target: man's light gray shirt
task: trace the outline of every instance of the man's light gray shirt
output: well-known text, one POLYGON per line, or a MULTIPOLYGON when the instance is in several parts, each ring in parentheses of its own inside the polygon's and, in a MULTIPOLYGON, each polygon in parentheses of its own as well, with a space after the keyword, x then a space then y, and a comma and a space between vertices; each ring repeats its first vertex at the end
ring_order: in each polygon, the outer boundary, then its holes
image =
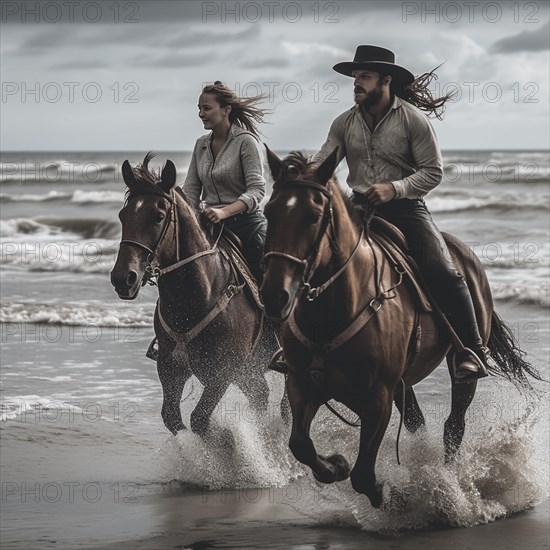
POLYGON ((258 141, 253 134, 233 124, 230 128, 228 138, 214 159, 211 147, 212 132, 200 137, 196 142, 183 189, 190 203, 197 210, 202 199, 207 206, 220 207, 230 204, 240 199, 246 204, 247 212, 254 212, 258 207, 265 194, 266 183, 263 173, 263 162, 258 141))
POLYGON ((349 169, 348 184, 355 192, 364 193, 372 184, 391 182, 395 187, 397 199, 405 198, 412 199, 422 197, 441 182, 443 174, 443 164, 435 133, 425 114, 414 106, 396 96, 391 108, 372 132, 365 121, 358 105, 343 113, 334 120, 325 143, 313 159, 315 163, 320 163, 338 146, 338 164, 345 156, 349 169))

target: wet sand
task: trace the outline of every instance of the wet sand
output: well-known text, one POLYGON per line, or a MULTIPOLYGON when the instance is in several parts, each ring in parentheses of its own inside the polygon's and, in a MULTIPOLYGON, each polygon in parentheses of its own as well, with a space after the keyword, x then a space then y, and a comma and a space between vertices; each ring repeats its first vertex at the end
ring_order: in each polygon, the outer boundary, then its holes
MULTIPOLYGON (((548 501, 532 510, 490 524, 464 529, 458 528, 400 533, 392 535, 373 534, 351 528, 321 527, 298 520, 290 514, 291 510, 282 510, 272 507, 259 513, 253 504, 238 504, 234 506, 232 517, 223 519, 223 507, 213 504, 205 504, 201 497, 192 497, 190 504, 194 510, 200 509, 202 518, 189 524, 189 506, 182 503, 182 498, 166 498, 154 499, 145 513, 153 515, 161 532, 156 534, 154 529, 148 537, 124 542, 117 540, 115 548, 136 548, 140 549, 173 548, 207 549, 214 548, 318 549, 322 548, 361 549, 436 549, 451 548, 455 550, 547 550, 550 544, 548 501), (241 516, 241 521, 235 521, 235 516, 241 516), (270 521, 269 516, 278 518, 270 521)), ((100 548, 114 548, 108 544, 100 548)))
MULTIPOLYGON (((52 422, 10 422, 2 423, 2 518, 1 549, 93 548, 98 549, 129 548, 149 549, 166 548, 284 548, 301 549, 430 548, 506 550, 542 550, 550 547, 550 512, 547 500, 531 509, 490 523, 466 528, 435 527, 382 534, 365 531, 349 516, 341 519, 317 513, 316 493, 296 504, 294 496, 313 485, 309 474, 281 488, 204 490, 173 480, 160 481, 162 455, 174 450, 174 438, 165 431, 158 417, 159 390, 157 396, 139 412, 146 414, 135 423, 84 421, 80 416, 70 420, 64 417, 52 422)), ((499 304, 497 308, 504 318, 517 320, 520 339, 532 336, 532 323, 536 323, 538 342, 528 350, 538 366, 544 365, 548 377, 548 319, 531 309, 499 304)), ((154 368, 142 356, 149 334, 143 334, 143 343, 127 346, 107 340, 101 354, 120 364, 144 363, 148 379, 156 383, 154 368)), ((11 350, 20 361, 36 361, 45 351, 45 345, 29 346, 20 345, 11 350)), ((48 353, 60 359, 73 354, 61 344, 48 347, 48 353)), ((93 351, 95 343, 78 350, 83 358, 93 351)))

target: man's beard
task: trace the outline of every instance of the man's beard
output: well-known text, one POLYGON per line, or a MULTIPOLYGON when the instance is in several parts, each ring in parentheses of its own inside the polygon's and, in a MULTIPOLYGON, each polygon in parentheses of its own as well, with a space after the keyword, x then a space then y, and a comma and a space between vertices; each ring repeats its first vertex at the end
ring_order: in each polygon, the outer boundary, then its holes
POLYGON ((382 89, 379 84, 375 89, 367 93, 363 89, 364 95, 366 95, 365 99, 361 102, 357 102, 361 107, 368 108, 372 107, 378 103, 381 99, 383 94, 382 93, 382 89))

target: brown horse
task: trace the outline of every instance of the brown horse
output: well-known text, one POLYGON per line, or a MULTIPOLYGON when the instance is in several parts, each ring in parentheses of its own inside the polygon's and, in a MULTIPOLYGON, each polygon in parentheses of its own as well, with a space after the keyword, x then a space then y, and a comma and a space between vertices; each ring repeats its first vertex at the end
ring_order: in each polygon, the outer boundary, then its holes
MULTIPOLYGON (((342 193, 337 183, 331 178, 336 162, 336 151, 316 169, 299 153, 292 153, 283 162, 269 150, 268 157, 275 183, 272 196, 265 209, 268 225, 265 256, 266 272, 261 292, 267 317, 287 320, 283 333, 283 350, 289 369, 287 384, 293 419, 289 447, 296 458, 311 468, 317 480, 327 483, 350 478, 355 490, 368 496, 373 506, 380 507, 383 494, 375 476, 375 460, 391 415, 393 400, 404 417, 405 426, 412 433, 425 423, 412 387, 430 374, 447 354, 448 365, 452 354, 449 337, 442 337, 440 318, 421 299, 422 295, 406 277, 404 264, 384 253, 379 240, 369 233, 358 210, 342 193), (331 397, 344 404, 358 415, 361 422, 360 449, 353 471, 342 455, 321 456, 317 453, 310 436, 310 426, 319 407, 331 397)), ((500 364, 498 373, 525 383, 525 373, 536 375, 536 371, 523 361, 510 332, 494 312, 489 285, 481 264, 463 243, 450 235, 445 235, 454 260, 465 278, 471 292, 483 342, 500 364)), ((447 461, 453 458, 461 444, 465 427, 465 413, 475 394, 476 381, 459 384, 452 380, 452 408, 444 428, 444 441, 447 461)))
POLYGON ((157 279, 159 298, 155 312, 154 327, 158 343, 157 369, 163 390, 162 418, 167 428, 174 434, 184 429, 180 408, 180 402, 185 383, 193 373, 204 386, 204 391, 190 418, 192 432, 205 433, 212 413, 230 384, 234 383, 241 389, 256 411, 265 412, 268 406, 268 386, 258 363, 268 363, 252 353, 254 349, 264 349, 262 345, 276 346, 274 341, 257 346, 263 331, 263 312, 242 279, 218 237, 221 227, 210 237, 187 202, 181 189, 176 186, 176 168, 169 159, 160 176, 148 170, 151 155, 147 155, 142 165, 134 170, 126 160, 121 168, 127 188, 126 202, 119 215, 122 225, 122 238, 116 263, 111 273, 111 281, 121 299, 133 300, 144 283, 153 277, 157 279))

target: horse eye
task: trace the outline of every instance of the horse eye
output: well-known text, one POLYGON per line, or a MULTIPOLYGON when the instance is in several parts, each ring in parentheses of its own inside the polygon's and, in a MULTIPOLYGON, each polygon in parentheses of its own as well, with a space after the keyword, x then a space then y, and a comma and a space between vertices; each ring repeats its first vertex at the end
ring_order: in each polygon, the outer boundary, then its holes
POLYGON ((159 213, 154 216, 154 222, 158 224, 159 223, 160 223, 165 219, 165 215, 161 213, 159 213))
POLYGON ((321 218, 321 214, 315 213, 317 214, 311 214, 310 219, 310 223, 313 225, 317 223, 318 223, 321 218))

